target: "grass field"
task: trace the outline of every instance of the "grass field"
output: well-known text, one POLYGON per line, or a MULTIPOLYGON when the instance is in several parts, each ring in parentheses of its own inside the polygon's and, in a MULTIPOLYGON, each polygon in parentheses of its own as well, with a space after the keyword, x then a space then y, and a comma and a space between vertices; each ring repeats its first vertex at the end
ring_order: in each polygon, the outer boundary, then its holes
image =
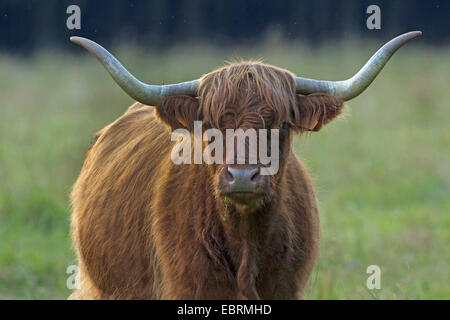
MULTIPOLYGON (((297 154, 308 166, 315 182, 321 209, 321 255, 308 285, 306 299, 450 299, 449 263, 450 259, 450 50, 421 47, 414 42, 399 51, 374 83, 363 95, 348 103, 345 116, 318 133, 312 133, 296 139, 294 146, 297 154), (366 287, 366 267, 374 264, 381 268, 381 290, 369 291, 366 287)), ((69 235, 69 192, 79 172, 93 133, 120 116, 132 102, 114 83, 94 59, 86 54, 75 56, 46 52, 27 60, 6 56, 0 56, 0 273, 0 298, 27 299, 64 299, 71 293, 66 287, 66 268, 75 262, 69 235)), ((174 48, 165 52, 144 54, 142 50, 120 47, 113 51, 138 78, 153 83, 166 83, 192 79, 235 57, 264 58, 266 62, 289 69, 300 75, 318 78, 341 79, 349 76, 367 60, 377 46, 372 43, 324 47, 316 50, 294 46, 263 45, 257 48, 214 49, 206 47, 174 48)))

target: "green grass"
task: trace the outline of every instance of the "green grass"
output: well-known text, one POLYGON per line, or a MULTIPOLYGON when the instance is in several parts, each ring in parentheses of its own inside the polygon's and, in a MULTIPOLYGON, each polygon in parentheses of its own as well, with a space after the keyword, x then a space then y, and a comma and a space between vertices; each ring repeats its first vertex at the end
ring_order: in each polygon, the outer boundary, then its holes
MULTIPOLYGON (((309 168, 317 189, 321 212, 321 255, 308 285, 306 299, 450 299, 449 273, 450 215, 450 89, 450 62, 448 49, 423 48, 414 43, 400 50, 373 84, 363 95, 348 103, 346 115, 318 133, 307 134, 295 141, 294 148, 309 168), (382 271, 381 290, 370 291, 365 287, 367 266, 377 264, 382 271)), ((29 61, 9 56, 0 57, 0 212, 0 298, 44 299, 64 299, 71 293, 66 287, 66 267, 75 263, 69 235, 70 208, 69 192, 78 174, 93 133, 120 116, 132 102, 114 83, 93 58, 86 55, 74 56, 42 52, 29 61)), ((266 57, 265 61, 308 77, 338 79, 348 77, 360 67, 375 49, 374 44, 350 44, 312 50, 298 46, 278 46, 267 44, 257 48, 233 48, 226 51, 207 47, 174 48, 162 53, 146 53, 135 48, 113 50, 126 66, 141 79, 155 83, 182 81, 200 76, 234 57, 255 58, 266 57)))

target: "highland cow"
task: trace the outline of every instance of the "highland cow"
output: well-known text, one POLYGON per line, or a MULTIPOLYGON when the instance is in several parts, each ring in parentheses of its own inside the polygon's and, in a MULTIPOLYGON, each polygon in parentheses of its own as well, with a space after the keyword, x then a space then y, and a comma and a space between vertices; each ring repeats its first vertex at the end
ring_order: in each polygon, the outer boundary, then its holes
POLYGON ((343 102, 355 97, 367 88, 394 52, 406 42, 418 36, 421 32, 412 32, 400 36, 383 46, 353 78, 345 81, 321 81, 297 77, 288 71, 258 62, 250 61, 230 64, 205 75, 201 79, 173 85, 161 86, 146 85, 129 74, 122 65, 104 49, 90 40, 74 37, 72 41, 83 46, 97 57, 120 86, 137 101, 124 115, 98 132, 86 155, 83 167, 72 193, 72 235, 81 271, 81 287, 72 294, 73 299, 294 299, 303 297, 303 291, 318 254, 319 240, 319 215, 312 183, 302 163, 298 160, 291 147, 293 136, 308 131, 318 131, 342 112, 343 102), (171 139, 171 131, 181 128, 193 131, 194 121, 202 121, 204 128, 229 129, 276 129, 279 134, 279 170, 272 175, 261 175, 260 171, 264 164, 231 164, 225 163, 176 164, 171 161, 171 153, 175 144, 171 139))

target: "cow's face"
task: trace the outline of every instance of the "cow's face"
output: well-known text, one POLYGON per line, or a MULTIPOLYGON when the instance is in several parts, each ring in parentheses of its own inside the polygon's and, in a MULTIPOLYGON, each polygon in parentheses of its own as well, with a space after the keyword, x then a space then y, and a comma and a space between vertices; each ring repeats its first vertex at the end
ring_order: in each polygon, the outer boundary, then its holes
POLYGON ((314 94, 307 96, 296 95, 294 76, 287 71, 257 62, 232 64, 208 74, 201 79, 198 98, 179 96, 165 98, 157 107, 158 116, 173 129, 184 128, 195 134, 195 121, 202 121, 202 134, 207 137, 212 135, 204 133, 222 133, 202 142, 210 161, 206 158, 211 174, 211 181, 216 197, 223 200, 225 205, 240 213, 251 212, 271 203, 279 188, 291 150, 292 136, 294 132, 317 131, 341 112, 342 102, 338 99, 326 94, 314 94), (219 138, 223 142, 213 146, 223 146, 222 156, 215 151, 210 153, 211 143, 219 138))

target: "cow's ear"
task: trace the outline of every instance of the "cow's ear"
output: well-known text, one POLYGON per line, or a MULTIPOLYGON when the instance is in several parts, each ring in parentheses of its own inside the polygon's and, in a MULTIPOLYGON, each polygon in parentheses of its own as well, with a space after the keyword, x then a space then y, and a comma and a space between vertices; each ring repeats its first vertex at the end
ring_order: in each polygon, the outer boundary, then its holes
POLYGON ((302 95, 297 95, 297 108, 293 112, 293 125, 301 131, 319 131, 322 127, 324 125, 328 123, 338 116, 342 112, 343 106, 343 101, 335 97, 325 93, 315 93, 304 96, 302 95))
POLYGON ((171 96, 163 98, 156 106, 156 110, 157 116, 174 130, 180 128, 184 128, 193 131, 194 125, 194 121, 198 121, 202 120, 199 105, 199 100, 194 97, 183 95, 177 96, 171 96))

